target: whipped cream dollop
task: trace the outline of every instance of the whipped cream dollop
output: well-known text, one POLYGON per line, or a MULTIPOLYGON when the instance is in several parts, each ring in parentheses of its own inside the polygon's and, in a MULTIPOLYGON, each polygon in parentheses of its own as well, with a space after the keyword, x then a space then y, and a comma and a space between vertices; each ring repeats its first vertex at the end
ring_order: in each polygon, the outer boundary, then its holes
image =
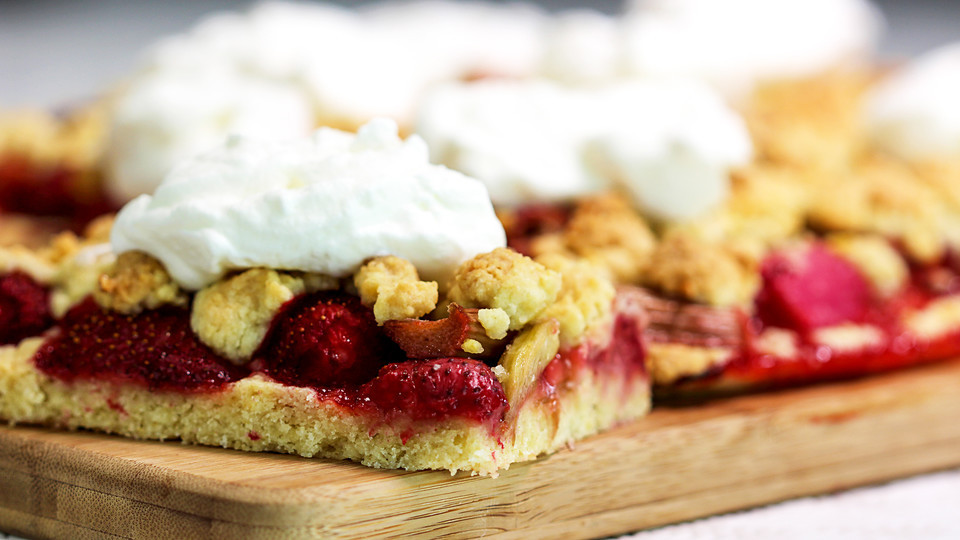
POLYGON ((867 96, 864 114, 867 128, 872 138, 884 149, 908 159, 919 159, 945 157, 960 158, 960 43, 954 43, 924 54, 910 64, 889 76, 874 87, 867 96))
POLYGON ((885 23, 881 14, 868 0, 668 0, 633 0, 625 16, 628 63, 634 73, 647 76, 688 76, 704 80, 731 96, 740 96, 749 91, 755 83, 769 80, 807 76, 867 59, 875 47, 885 23))
POLYGON ((302 138, 313 131, 312 106, 303 95, 288 87, 266 79, 251 77, 229 70, 212 68, 201 72, 175 71, 148 74, 133 83, 114 106, 105 162, 107 191, 115 201, 124 202, 144 193, 151 193, 175 164, 187 158, 220 145, 228 135, 244 135, 280 139, 302 138))
POLYGON ((586 88, 572 88, 545 81, 497 81, 447 85, 432 92, 423 102, 416 130, 429 143, 433 159, 486 182, 494 203, 504 205, 563 201, 616 186, 630 194, 638 207, 653 218, 674 220, 692 217, 722 202, 729 189, 729 170, 750 160, 753 148, 743 120, 715 91, 696 81, 639 80, 586 88))
POLYGON ((427 148, 419 136, 400 140, 395 122, 383 119, 364 125, 356 135, 327 128, 318 130, 312 138, 284 143, 233 137, 222 147, 182 163, 171 172, 152 196, 143 194, 119 211, 110 239, 115 251, 142 250, 159 259, 177 282, 187 289, 200 289, 231 270, 258 267, 315 272, 341 277, 351 274, 369 257, 391 254, 410 260, 425 279, 447 279, 459 264, 473 256, 505 245, 505 233, 493 210, 483 184, 460 173, 429 163, 427 148))
POLYGON ((415 130, 428 144, 433 160, 485 182, 495 205, 517 205, 533 201, 551 202, 568 200, 582 194, 594 192, 601 188, 602 180, 589 169, 581 154, 584 141, 598 133, 600 119, 591 114, 588 93, 571 90, 546 81, 482 81, 470 84, 450 84, 436 89, 424 98, 415 130))
POLYGON ((606 127, 598 137, 588 142, 585 155, 604 176, 631 196, 635 205, 646 215, 659 220, 677 221, 693 218, 720 204, 729 195, 730 169, 749 163, 753 153, 752 141, 745 123, 741 116, 727 105, 721 96, 706 86, 690 81, 660 81, 617 85, 598 91, 593 98, 605 107, 606 127))
POLYGON ((544 30, 544 42, 540 70, 542 76, 572 85, 605 83, 626 75, 627 69, 623 34, 624 26, 620 18, 589 10, 578 9, 556 14, 544 30))
POLYGON ((547 15, 530 5, 429 0, 414 2, 387 2, 354 10, 331 5, 284 2, 262 2, 246 13, 219 13, 206 18, 188 32, 163 39, 149 51, 138 74, 120 98, 111 117, 112 149, 106 166, 109 189, 119 201, 152 191, 175 162, 220 143, 228 134, 255 135, 261 138, 302 136, 318 124, 353 128, 375 117, 389 117, 409 127, 421 95, 435 83, 480 75, 521 76, 534 72, 542 55, 542 29, 547 15))

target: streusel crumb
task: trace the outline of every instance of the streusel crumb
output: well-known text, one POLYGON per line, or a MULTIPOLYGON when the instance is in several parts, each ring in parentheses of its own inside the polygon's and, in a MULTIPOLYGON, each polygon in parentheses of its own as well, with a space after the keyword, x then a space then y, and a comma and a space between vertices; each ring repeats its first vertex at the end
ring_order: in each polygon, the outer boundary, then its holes
POLYGON ((99 105, 72 112, 65 120, 48 113, 36 111, 23 111, 0 114, 0 153, 16 154, 41 164, 60 164, 83 169, 93 165, 101 155, 104 138, 104 106, 99 105))
POLYGON ((501 308, 510 318, 509 330, 517 330, 536 318, 557 298, 562 282, 560 274, 547 268, 531 259, 507 248, 498 248, 491 252, 478 255, 462 264, 458 269, 448 295, 450 300, 468 308, 501 308))
POLYGON ((869 74, 850 71, 826 74, 812 79, 782 81, 763 85, 757 89, 745 108, 744 115, 751 133, 758 157, 762 161, 786 164, 794 167, 827 170, 843 168, 863 145, 859 130, 860 99, 869 79, 869 74))
POLYGON ((909 271, 905 262, 900 255, 887 240, 877 235, 864 235, 848 233, 841 233, 828 236, 828 244, 832 250, 855 265, 866 278, 870 281, 877 292, 886 297, 892 296, 902 288, 908 279, 909 271))
POLYGON ((489 338, 498 340, 505 338, 508 331, 509 331, 510 319, 509 315, 502 309, 498 308, 486 308, 478 310, 478 319, 486 334, 489 338))
POLYGON ((593 260, 609 269, 614 279, 621 283, 637 283, 655 247, 655 238, 648 225, 623 197, 615 194, 607 194, 586 199, 578 203, 563 234, 564 245, 572 252, 585 258, 593 260))
POLYGON ((302 278, 270 269, 256 268, 219 281, 199 291, 194 300, 191 315, 191 327, 200 340, 216 352, 235 363, 243 363, 249 360, 264 338, 275 315, 282 305, 307 290, 302 278))
POLYGON ((556 301, 546 309, 540 319, 554 318, 560 323, 560 340, 565 345, 577 343, 586 332, 609 319, 615 294, 615 288, 605 269, 590 261, 557 254, 546 254, 536 259, 545 266, 560 273, 562 277, 562 287, 556 301))
POLYGON ((40 284, 50 284, 56 275, 57 267, 49 259, 26 247, 16 245, 8 247, 0 247, 0 273, 6 273, 18 270, 29 275, 40 284))
POLYGON ((124 313, 137 313, 145 309, 153 309, 165 304, 183 306, 188 303, 188 297, 173 280, 159 261, 143 252, 135 251, 120 253, 114 265, 99 277, 99 288, 94 291, 94 297, 99 304, 105 308, 124 313))
POLYGON ((418 318, 436 309, 439 295, 437 282, 420 281, 417 271, 413 264, 406 260, 395 256, 376 257, 364 264, 354 276, 354 283, 364 304, 372 307, 378 324, 382 324, 387 321, 408 318, 418 318))
POLYGON ((809 218, 812 225, 822 230, 878 233, 889 238, 901 241, 908 254, 917 261, 932 262, 942 256, 948 232, 943 225, 949 222, 943 200, 937 193, 919 181, 914 173, 904 165, 882 157, 875 156, 859 165, 853 173, 836 179, 834 185, 818 194, 810 211, 809 218))
POLYGON ((733 356, 734 350, 727 348, 717 348, 690 346, 677 343, 649 343, 647 350, 647 356, 646 361, 651 380, 654 384, 663 385, 671 384, 684 377, 699 375, 713 367, 724 364, 733 356))
POLYGON ((646 284, 665 293, 716 306, 748 306, 759 287, 758 261, 753 254, 740 252, 727 245, 705 241, 693 234, 687 234, 683 231, 674 231, 665 236, 654 253, 644 279, 646 284))

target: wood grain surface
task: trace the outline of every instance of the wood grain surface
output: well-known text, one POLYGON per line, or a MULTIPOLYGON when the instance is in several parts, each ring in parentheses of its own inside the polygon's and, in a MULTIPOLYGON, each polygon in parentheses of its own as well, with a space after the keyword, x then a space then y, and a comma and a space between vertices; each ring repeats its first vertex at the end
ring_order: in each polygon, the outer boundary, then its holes
POLYGON ((960 360, 865 379, 765 394, 728 398, 691 406, 659 407, 649 417, 581 442, 577 447, 531 463, 515 465, 495 479, 458 474, 377 470, 342 462, 131 440, 90 433, 68 433, 27 427, 0 427, 0 530, 33 537, 86 538, 119 537, 148 538, 365 538, 371 536, 541 538, 599 537, 671 523, 805 495, 829 492, 960 465, 960 360))

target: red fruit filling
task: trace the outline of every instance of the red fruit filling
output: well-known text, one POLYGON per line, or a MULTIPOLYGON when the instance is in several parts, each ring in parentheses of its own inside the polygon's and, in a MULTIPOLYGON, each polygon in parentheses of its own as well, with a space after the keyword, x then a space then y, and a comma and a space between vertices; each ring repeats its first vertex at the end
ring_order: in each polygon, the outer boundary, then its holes
POLYGON ((90 298, 70 310, 60 324, 60 331, 41 346, 34 359, 36 366, 46 374, 65 381, 84 380, 102 380, 139 384, 151 389, 191 392, 215 390, 246 375, 245 370, 237 367, 217 355, 199 341, 191 331, 188 311, 180 308, 164 307, 134 315, 126 315, 102 309, 90 298))
POLYGON ((870 285, 853 265, 817 243, 805 250, 776 253, 767 258, 761 266, 763 285, 756 299, 756 310, 759 320, 765 325, 793 329, 804 332, 845 322, 861 322, 867 313, 872 297, 870 285))
POLYGON ((560 232, 569 221, 572 209, 559 205, 540 204, 520 207, 513 212, 504 215, 502 220, 507 237, 508 246, 519 252, 527 255, 531 254, 531 242, 536 237, 545 234, 560 232))
POLYGON ((360 388, 359 395, 362 401, 368 401, 377 407, 381 413, 388 417, 406 417, 416 420, 439 420, 454 416, 471 419, 481 422, 496 422, 502 419, 508 405, 502 386, 489 366, 477 360, 458 358, 446 358, 433 360, 409 361, 387 365, 381 369, 377 377, 360 388))
POLYGON ((918 339, 903 327, 899 319, 906 311, 921 308, 936 298, 956 293, 960 279, 949 256, 938 264, 911 267, 911 280, 894 298, 882 299, 873 297, 862 277, 846 262, 831 254, 819 244, 807 251, 813 255, 813 262, 800 266, 804 271, 790 270, 782 255, 776 255, 763 264, 764 287, 757 299, 758 317, 744 327, 744 342, 740 354, 716 372, 701 378, 707 381, 719 377, 751 385, 767 386, 851 377, 934 361, 960 354, 960 330, 929 340, 918 339), (848 321, 870 324, 879 330, 880 340, 861 349, 839 350, 815 342, 811 330, 848 321), (785 358, 761 352, 755 341, 765 326, 784 327, 798 331, 796 355, 785 358))
POLYGON ((0 210, 37 216, 58 216, 70 219, 77 230, 97 216, 117 210, 117 206, 109 201, 105 194, 97 189, 85 189, 80 181, 82 173, 63 166, 39 166, 27 159, 14 155, 0 156, 0 210))
POLYGON ((357 297, 337 292, 319 292, 300 296, 285 304, 275 318, 265 340, 254 356, 257 360, 256 366, 278 381, 292 385, 325 388, 360 384, 373 378, 384 364, 404 358, 401 351, 386 337, 377 325, 371 310, 362 304, 357 297))
POLYGON ((49 305, 49 291, 28 275, 20 271, 15 271, 0 277, 0 344, 15 344, 28 337, 41 334, 53 324, 53 320, 49 305))

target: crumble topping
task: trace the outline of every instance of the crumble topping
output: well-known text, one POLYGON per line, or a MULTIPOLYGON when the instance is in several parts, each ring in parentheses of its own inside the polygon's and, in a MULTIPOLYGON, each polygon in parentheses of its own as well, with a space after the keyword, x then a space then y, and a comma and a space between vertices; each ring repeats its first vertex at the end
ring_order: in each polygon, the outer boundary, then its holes
POLYGON ((497 340, 505 338, 509 329, 510 321, 509 315, 502 308, 485 308, 478 310, 478 319, 487 337, 497 340))
POLYGON ((855 265, 870 282, 876 291, 885 297, 890 297, 902 288, 908 278, 909 270, 904 260, 888 241, 878 235, 862 235, 847 233, 829 235, 827 242, 831 249, 855 265))
POLYGON ((537 262, 552 270, 559 272, 562 277, 562 285, 556 301, 543 312, 541 319, 555 319, 559 322, 560 341, 565 344, 577 342, 584 333, 609 319, 615 293, 615 289, 606 272, 603 268, 589 261, 557 254, 546 254, 537 258, 537 262))
POLYGON ((623 283, 637 283, 654 250, 656 241, 648 225, 623 197, 611 194, 588 198, 577 204, 570 221, 564 232, 564 243, 573 253, 595 261, 608 268, 615 279, 623 283))
POLYGON ((453 284, 448 293, 448 299, 465 307, 501 308, 510 318, 509 330, 518 330, 537 317, 556 299, 563 283, 560 274, 527 257, 507 248, 498 248, 490 252, 481 254, 463 263, 456 272, 453 284))
POLYGON ((421 281, 414 265, 405 259, 393 256, 375 257, 363 265, 354 276, 354 283, 364 304, 373 309, 377 323, 382 325, 385 321, 409 318, 418 318, 434 310, 438 302, 438 284, 433 281, 421 281))
POLYGON ((733 355, 733 350, 728 348, 717 348, 694 346, 676 343, 650 343, 646 351, 647 355, 646 359, 648 371, 654 384, 667 385, 687 376, 695 376, 703 373, 712 367, 726 362, 733 355))
POLYGON ((814 78, 785 80, 761 85, 755 91, 746 108, 745 115, 760 159, 801 168, 813 168, 819 170, 833 170, 844 167, 862 146, 862 138, 858 136, 860 107, 860 100, 869 80, 865 73, 854 71, 834 71, 814 78))
POLYGON ((305 291, 307 287, 302 278, 270 269, 257 268, 249 270, 217 282, 199 291, 194 299, 190 323, 193 331, 201 341, 222 356, 238 364, 248 361, 264 338, 275 315, 282 305, 305 291))
POLYGON ((664 237, 651 258, 652 262, 644 276, 644 283, 669 295, 673 295, 716 306, 750 306, 760 284, 758 261, 752 254, 741 252, 727 245, 708 242, 684 231, 673 231, 664 237))
POLYGON ((0 153, 19 155, 38 163, 54 165, 63 164, 82 169, 92 166, 101 156, 104 137, 104 108, 98 105, 71 112, 64 120, 49 113, 36 111, 22 111, 0 114, 0 153))
POLYGON ((184 306, 188 301, 188 297, 173 280, 158 260, 140 251, 127 251, 118 256, 113 266, 99 277, 99 288, 93 291, 95 299, 102 307, 127 314, 137 313, 145 309, 154 309, 165 304, 184 306))
POLYGON ((821 190, 817 193, 808 218, 815 227, 831 231, 857 231, 878 233, 887 237, 901 241, 908 254, 917 261, 932 262, 942 257, 944 246, 944 227, 946 211, 942 200, 935 192, 921 183, 907 166, 879 156, 874 156, 858 166, 852 174, 842 176, 828 189, 821 190))

